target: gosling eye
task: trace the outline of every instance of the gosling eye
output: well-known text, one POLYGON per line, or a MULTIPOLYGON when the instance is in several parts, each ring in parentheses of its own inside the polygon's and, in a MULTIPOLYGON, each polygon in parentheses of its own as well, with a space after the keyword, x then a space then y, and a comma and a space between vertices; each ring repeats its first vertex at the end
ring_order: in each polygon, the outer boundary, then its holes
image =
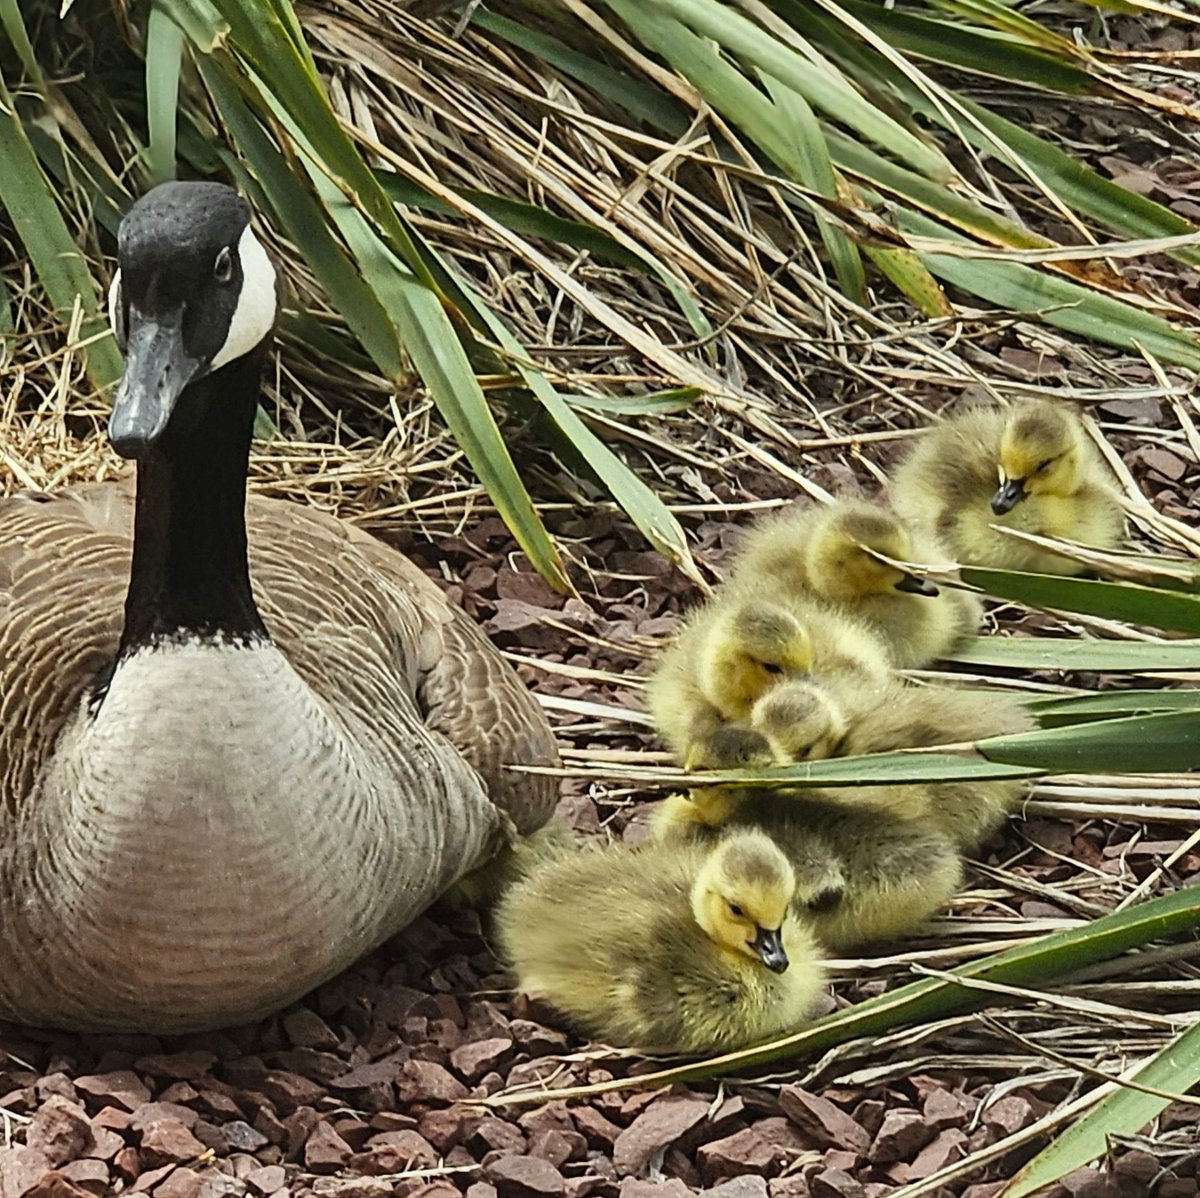
POLYGON ((775 675, 781 674, 783 671, 783 667, 777 663, 773 662, 762 662, 763 669, 770 674, 775 675))
POLYGON ((1033 473, 1041 473, 1051 466, 1055 460, 1053 457, 1045 460, 1038 465, 1033 473))
POLYGON ((225 284, 232 280, 233 270, 232 253, 227 245, 219 251, 214 264, 214 277, 218 283, 225 284))
POLYGON ((744 910, 740 905, 731 902, 728 904, 730 913, 735 917, 740 918, 744 917, 744 910))

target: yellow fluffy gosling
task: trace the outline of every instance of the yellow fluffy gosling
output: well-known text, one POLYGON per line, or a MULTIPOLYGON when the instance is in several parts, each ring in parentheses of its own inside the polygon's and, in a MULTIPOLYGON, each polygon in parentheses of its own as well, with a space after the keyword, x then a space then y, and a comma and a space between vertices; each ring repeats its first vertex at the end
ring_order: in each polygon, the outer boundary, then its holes
POLYGON ((566 854, 537 866, 508 892, 497 910, 497 928, 502 949, 522 991, 549 1001, 580 1031, 616 1045, 691 1052, 734 1048, 799 1026, 812 1011, 824 983, 817 942, 791 911, 796 879, 786 858, 768 837, 751 829, 709 846, 685 841, 629 847, 617 844, 566 854))
POLYGON ((1123 538, 1124 518, 1114 480, 1074 410, 1061 403, 1040 400, 1004 409, 973 409, 949 419, 919 439, 914 450, 896 471, 889 493, 894 507, 905 519, 941 538, 960 563, 1065 575, 1080 574, 1085 567, 1063 556, 1026 545, 989 527, 994 524, 1031 533, 1077 541, 1101 549, 1115 548, 1123 538))
POLYGON ((731 577, 793 595, 809 594, 863 620, 885 642, 893 664, 901 668, 921 667, 946 655, 962 637, 975 632, 983 609, 975 595, 951 588, 940 589, 913 573, 888 564, 875 554, 903 562, 931 564, 947 561, 948 555, 928 532, 915 537, 895 513, 880 504, 858 499, 842 499, 823 509, 811 506, 765 521, 746 536, 731 577))

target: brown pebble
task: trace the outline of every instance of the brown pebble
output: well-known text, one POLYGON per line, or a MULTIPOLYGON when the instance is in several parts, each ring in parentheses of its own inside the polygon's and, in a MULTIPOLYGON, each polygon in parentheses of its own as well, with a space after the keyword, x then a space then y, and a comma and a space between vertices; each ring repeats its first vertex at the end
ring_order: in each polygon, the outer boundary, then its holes
POLYGON ((663 1182, 655 1182, 634 1177, 625 1177, 620 1184, 619 1198, 690 1198, 692 1192, 684 1182, 676 1178, 670 1178, 663 1182))
POLYGON ((61 1167, 59 1171, 81 1188, 95 1194, 106 1194, 109 1189, 109 1171, 105 1162, 95 1159, 85 1158, 69 1162, 61 1167))
POLYGON ((787 1153, 778 1145, 770 1141, 753 1128, 748 1128, 703 1146, 697 1151, 696 1162, 706 1183, 711 1186, 723 1180, 753 1173, 763 1178, 776 1176, 787 1162, 787 1153))
POLYGON ((139 1132, 154 1123, 167 1119, 174 1120, 181 1123, 190 1130, 199 1119, 199 1115, 194 1111, 184 1106, 172 1103, 159 1101, 147 1103, 134 1112, 127 1126, 133 1131, 139 1132))
POLYGON ((26 1146, 10 1145, 0 1149, 0 1193, 6 1196, 10 1194, 19 1198, 39 1182, 51 1169, 50 1161, 43 1152, 26 1146))
POLYGON ((199 1198, 206 1184, 206 1177, 201 1173, 185 1167, 175 1169, 153 1189, 154 1198, 199 1198))
POLYGON ((304 1164, 310 1171, 317 1173, 333 1173, 342 1167, 351 1156, 351 1149, 326 1121, 319 1120, 307 1139, 304 1148, 304 1164))
POLYGON ((595 1149, 610 1150, 622 1130, 593 1107, 582 1107, 572 1112, 577 1129, 585 1138, 589 1146, 595 1149))
POLYGON ((25 1191, 21 1198, 92 1198, 91 1192, 77 1185, 61 1171, 53 1171, 46 1174, 30 1189, 25 1191))
POLYGON ((586 1152, 586 1142, 579 1132, 565 1132, 552 1128, 540 1133, 529 1142, 528 1153, 549 1161, 557 1168, 561 1169, 568 1161, 584 1159, 586 1152))
POLYGON ((75 1084, 78 1090, 109 1105, 120 1106, 131 1112, 151 1100, 151 1092, 136 1074, 128 1070, 122 1070, 96 1075, 88 1075, 76 1079, 75 1084))
POLYGON ((706 1101, 682 1095, 658 1097, 644 1108, 629 1126, 620 1132, 614 1143, 613 1161, 619 1176, 640 1175, 653 1158, 705 1120, 709 1105, 706 1101))
POLYGON ((985 1109, 982 1115, 982 1121, 985 1126, 996 1128, 1006 1136, 1016 1134, 1034 1121, 1035 1115, 1031 1103, 1019 1095, 1006 1095, 985 1109))
POLYGON ((901 1161, 910 1161, 933 1137, 934 1133, 919 1112, 907 1109, 894 1109, 888 1111, 868 1153, 869 1160, 874 1164, 885 1164, 901 1161))
POLYGON ((153 1167, 170 1163, 179 1164, 196 1159, 205 1152, 205 1147, 182 1122, 176 1119, 162 1119, 148 1125, 141 1131, 141 1157, 153 1167))
POLYGON ((487 1165, 485 1171, 488 1178, 496 1187, 499 1198, 556 1198, 564 1193, 564 1181, 560 1171, 547 1161, 537 1158, 510 1154, 501 1156, 487 1165))
POLYGON ((452 1066, 466 1081, 475 1081, 486 1074, 501 1068, 511 1059, 513 1048, 513 1040, 507 1037, 498 1037, 462 1044, 451 1051, 450 1060, 452 1066))
POLYGON ((813 1094, 797 1086, 792 1085, 782 1088, 779 1097, 779 1105, 784 1114, 816 1148, 821 1149, 836 1146, 849 1148, 865 1153, 870 1145, 870 1137, 865 1129, 847 1113, 824 1097, 813 1094))
POLYGON ((467 1097, 467 1088, 442 1066, 431 1061, 410 1060, 403 1063, 396 1079, 396 1092, 401 1105, 407 1106, 417 1102, 447 1105, 467 1097))
POLYGON ((158 1054, 139 1058, 135 1063, 135 1067, 139 1072, 172 1080, 198 1081, 210 1072, 217 1059, 214 1053, 199 1050, 168 1054, 158 1054))
POLYGON ((280 1165, 273 1165, 254 1170, 247 1174, 245 1181, 250 1190, 260 1195, 269 1196, 282 1189, 286 1183, 286 1171, 280 1165))
POLYGON ((290 1043, 295 1047, 303 1047, 317 1049, 336 1049, 340 1042, 338 1036, 317 1013, 306 1007, 302 1007, 288 1013, 283 1019, 283 1029, 290 1043))
POLYGON ((753 1174, 746 1174, 728 1179, 713 1187, 700 1191, 703 1198, 768 1198, 768 1185, 765 1178, 753 1174))
POLYGON ((55 1167, 88 1154, 94 1145, 94 1137, 91 1125, 82 1106, 56 1095, 46 1100, 33 1116, 26 1130, 26 1147, 43 1153, 51 1165, 55 1167))
POLYGON ((490 1115, 486 1115, 464 1123, 464 1145, 479 1158, 490 1152, 498 1152, 503 1155, 524 1154, 526 1150, 526 1138, 518 1126, 490 1115))
POLYGON ((812 1175, 809 1180, 809 1187, 812 1198, 866 1198, 864 1187, 857 1179, 840 1169, 826 1169, 812 1175))

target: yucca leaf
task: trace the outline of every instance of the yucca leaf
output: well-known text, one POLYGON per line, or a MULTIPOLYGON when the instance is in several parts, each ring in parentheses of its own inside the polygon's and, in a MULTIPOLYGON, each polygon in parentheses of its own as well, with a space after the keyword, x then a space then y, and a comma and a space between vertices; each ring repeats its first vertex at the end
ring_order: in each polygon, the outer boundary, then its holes
POLYGON ((178 92, 184 40, 184 32, 167 14, 158 0, 150 10, 147 26, 145 59, 146 103, 149 144, 146 157, 149 178, 153 185, 175 178, 178 92))
POLYGON ((953 315, 953 308, 941 286, 929 271, 915 252, 904 250, 886 249, 878 246, 864 245, 863 251, 883 274, 909 299, 922 315, 930 319, 945 318, 953 315))
MULTIPOLYGON (((1023 313, 1083 337, 1136 352, 1143 350, 1157 359, 1192 369, 1200 369, 1200 341, 1159 317, 1074 282, 1021 264, 988 259, 970 259, 922 251, 921 258, 933 274, 1010 312, 1023 313)), ((912 210, 899 207, 895 215, 902 231, 968 245, 966 238, 912 210)))
POLYGON ((1026 705, 1042 727, 1056 727, 1103 718, 1112 718, 1163 711, 1200 711, 1200 688, 1190 688, 1152 690, 1140 689, 1080 695, 1063 698, 1039 698, 1028 701, 1026 705))
POLYGON ((5 209, 15 231, 24 246, 58 319, 69 324, 77 302, 82 310, 81 339, 98 338, 82 349, 89 378, 98 390, 104 390, 121 375, 121 358, 111 337, 103 336, 107 326, 98 303, 99 289, 67 227, 54 192, 24 132, 12 98, 4 81, 0 78, 0 205, 5 209))
POLYGON ((1200 596, 1130 583, 1102 581, 963 566, 959 572, 964 582, 977 587, 994 597, 1018 601, 1034 607, 1073 612, 1200 636, 1200 596))
POLYGON ((1200 1082, 1200 1023, 1194 1023, 1150 1058, 1124 1070, 1120 1080, 1165 1093, 1157 1094, 1114 1083, 1103 1083, 1106 1096, 1023 1167, 1000 1193, 997 1198, 1024 1198, 1107 1153, 1115 1137, 1132 1136, 1142 1130, 1172 1102, 1166 1094, 1185 1094, 1200 1082))
MULTIPOLYGON (((741 14, 714 0, 658 0, 643 11, 664 25, 678 23, 715 42, 726 51, 799 93, 807 102, 833 120, 842 123, 922 173, 946 182, 956 177, 955 170, 940 150, 924 141, 863 98, 830 63, 812 63, 741 14)), ((703 89, 702 80, 683 72, 693 85, 703 89)), ((627 5, 621 4, 619 13, 627 11, 627 5)))
POLYGON ((959 646, 950 656, 952 660, 970 665, 1045 671, 1101 671, 1110 673, 1191 671, 1200 670, 1200 640, 1161 642, 1145 642, 1044 637, 975 637, 959 646))
POLYGON ((583 1097, 618 1089, 655 1088, 770 1065, 803 1056, 811 1057, 843 1043, 984 1008, 997 1000, 995 993, 959 985, 955 979, 977 980, 1010 987, 1037 988, 1095 963, 1105 961, 1163 938, 1184 934, 1200 928, 1200 886, 1193 886, 1100 918, 1082 926, 1037 939, 952 970, 953 978, 923 979, 823 1017, 805 1029, 771 1042, 703 1061, 586 1087, 498 1095, 486 1101, 495 1106, 583 1097))

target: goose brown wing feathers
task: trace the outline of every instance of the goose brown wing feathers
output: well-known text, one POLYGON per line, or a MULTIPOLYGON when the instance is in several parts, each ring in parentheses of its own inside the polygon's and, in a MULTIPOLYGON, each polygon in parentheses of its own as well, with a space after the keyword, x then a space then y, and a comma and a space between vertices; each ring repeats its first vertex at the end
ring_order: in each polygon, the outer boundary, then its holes
POLYGON ((0 728, 10 730, 0 737, 0 808, 14 813, 17 803, 33 791, 58 735, 90 687, 114 660, 120 636, 124 593, 128 582, 130 543, 122 501, 113 486, 97 486, 56 494, 24 493, 0 501, 0 728))

